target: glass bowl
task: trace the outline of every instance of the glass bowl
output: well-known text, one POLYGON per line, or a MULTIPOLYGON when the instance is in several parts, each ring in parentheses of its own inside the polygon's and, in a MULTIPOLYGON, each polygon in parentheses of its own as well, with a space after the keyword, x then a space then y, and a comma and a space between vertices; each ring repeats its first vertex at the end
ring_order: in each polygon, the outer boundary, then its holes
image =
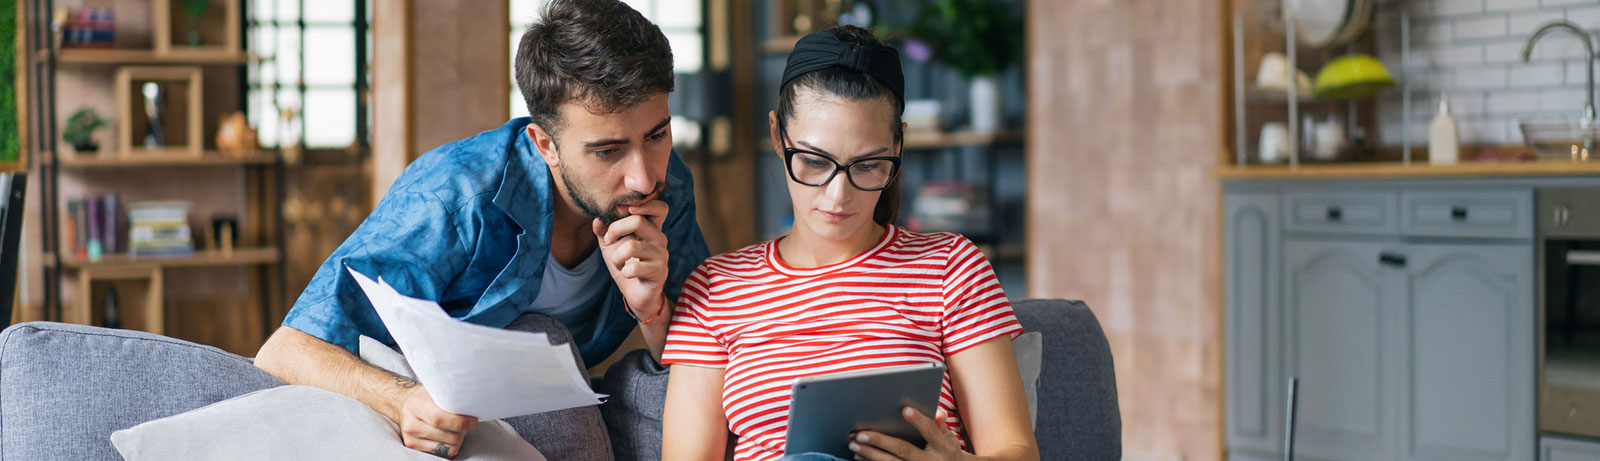
POLYGON ((1547 119, 1543 120, 1522 120, 1519 124, 1525 143, 1535 154, 1544 159, 1587 160, 1594 154, 1600 160, 1600 153, 1595 153, 1597 142, 1600 138, 1600 126, 1593 124, 1586 126, 1580 121, 1568 119, 1547 119))

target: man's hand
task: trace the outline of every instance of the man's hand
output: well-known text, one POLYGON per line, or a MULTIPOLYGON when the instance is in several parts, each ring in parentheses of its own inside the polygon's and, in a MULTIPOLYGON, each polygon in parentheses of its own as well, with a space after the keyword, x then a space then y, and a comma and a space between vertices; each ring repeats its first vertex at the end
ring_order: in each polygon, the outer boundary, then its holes
POLYGON ((918 461, 957 460, 968 459, 968 454, 960 450, 960 439, 945 426, 946 413, 942 408, 936 411, 936 417, 931 419, 909 406, 902 409, 902 416, 916 428, 926 442, 925 448, 920 449, 903 440, 876 432, 864 431, 852 435, 848 448, 856 453, 857 459, 876 461, 918 461))
POLYGON ((400 386, 407 387, 406 397, 400 408, 399 424, 404 445, 410 448, 445 458, 453 458, 459 453, 466 434, 477 427, 479 422, 475 417, 452 414, 438 407, 420 384, 404 378, 398 378, 400 386))
POLYGON ((630 216, 607 225, 597 218, 593 222, 593 230, 599 241, 599 247, 610 273, 629 306, 640 320, 651 319, 670 307, 663 300, 663 288, 669 272, 667 238, 662 230, 669 208, 665 201, 654 200, 641 205, 627 207, 630 216))

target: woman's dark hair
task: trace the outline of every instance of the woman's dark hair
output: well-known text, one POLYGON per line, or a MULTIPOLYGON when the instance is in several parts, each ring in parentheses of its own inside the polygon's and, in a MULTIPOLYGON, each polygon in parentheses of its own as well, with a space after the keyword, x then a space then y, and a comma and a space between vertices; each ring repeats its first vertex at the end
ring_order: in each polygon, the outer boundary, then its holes
MULTIPOLYGON (((800 88, 807 88, 851 101, 882 101, 894 107, 894 118, 892 122, 895 144, 900 145, 903 140, 902 119, 904 108, 903 98, 883 83, 865 72, 852 70, 844 67, 829 67, 803 74, 789 81, 780 88, 777 115, 780 126, 793 119, 796 110, 795 99, 800 88)), ((874 221, 883 226, 892 223, 897 219, 899 208, 900 180, 897 175, 888 188, 884 189, 874 209, 874 221)), ((870 31, 861 27, 845 25, 831 27, 820 33, 832 33, 843 43, 867 47, 886 45, 870 31)))
POLYGON ((515 79, 529 110, 531 120, 553 135, 561 125, 558 108, 566 102, 577 101, 592 110, 609 113, 636 106, 657 93, 671 93, 674 89, 673 58, 668 41, 658 27, 627 5, 617 0, 553 0, 547 4, 539 21, 534 23, 521 37, 515 61, 515 79))

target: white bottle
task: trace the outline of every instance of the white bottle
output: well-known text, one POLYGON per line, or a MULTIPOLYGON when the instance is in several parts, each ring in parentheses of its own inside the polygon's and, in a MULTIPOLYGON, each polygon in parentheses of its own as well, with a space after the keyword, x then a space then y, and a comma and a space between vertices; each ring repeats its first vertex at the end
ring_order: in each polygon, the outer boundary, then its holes
POLYGON ((1450 112, 1447 94, 1442 94, 1438 113, 1431 121, 1429 141, 1429 158, 1430 164, 1438 165, 1445 164, 1454 164, 1459 160, 1458 129, 1456 121, 1450 112))

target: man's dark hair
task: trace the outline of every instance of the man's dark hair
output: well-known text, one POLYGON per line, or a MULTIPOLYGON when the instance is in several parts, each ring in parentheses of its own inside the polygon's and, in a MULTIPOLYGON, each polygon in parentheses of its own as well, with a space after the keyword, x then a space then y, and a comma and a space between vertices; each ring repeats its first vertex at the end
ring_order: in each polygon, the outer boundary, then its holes
POLYGON ((515 61, 515 77, 533 122, 553 135, 561 125, 558 109, 565 102, 576 101, 593 112, 613 113, 639 104, 657 93, 671 93, 674 89, 673 58, 669 43, 659 28, 630 7, 618 0, 552 0, 545 7, 540 20, 531 25, 520 39, 515 61))
MULTIPOLYGON (((830 67, 800 75, 781 87, 777 112, 778 123, 785 123, 795 116, 795 99, 798 88, 807 88, 850 101, 881 101, 891 105, 895 111, 892 127, 895 143, 900 144, 903 140, 902 121, 904 106, 903 98, 882 82, 864 72, 841 67, 830 67)), ((888 188, 884 189, 874 210, 874 221, 883 225, 893 223, 897 218, 899 210, 900 180, 898 174, 888 188)), ((847 25, 841 26, 835 25, 820 33, 833 33, 841 43, 866 47, 883 46, 883 42, 870 31, 860 27, 847 25)))

